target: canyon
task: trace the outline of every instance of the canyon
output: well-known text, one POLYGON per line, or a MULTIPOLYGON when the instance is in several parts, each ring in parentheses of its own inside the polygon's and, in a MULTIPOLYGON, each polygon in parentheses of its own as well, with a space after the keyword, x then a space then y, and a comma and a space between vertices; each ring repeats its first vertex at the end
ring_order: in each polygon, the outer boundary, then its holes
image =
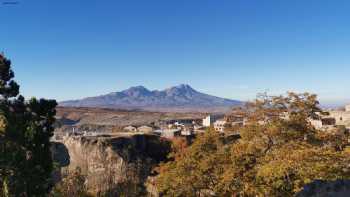
POLYGON ((86 184, 89 191, 97 196, 102 195, 117 195, 126 194, 129 196, 139 196, 146 193, 146 180, 151 174, 154 167, 162 161, 166 160, 167 155, 170 150, 170 143, 154 135, 148 135, 125 133, 124 134, 104 135, 91 137, 81 136, 65 136, 60 140, 53 141, 52 150, 54 159, 59 167, 55 174, 57 181, 68 172, 79 168, 86 179, 86 184))

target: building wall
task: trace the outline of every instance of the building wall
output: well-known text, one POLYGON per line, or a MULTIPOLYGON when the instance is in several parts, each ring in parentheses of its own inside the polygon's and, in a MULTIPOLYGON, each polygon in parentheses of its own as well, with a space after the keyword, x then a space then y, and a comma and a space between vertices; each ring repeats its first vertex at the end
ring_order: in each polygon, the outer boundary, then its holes
POLYGON ((181 129, 167 129, 169 130, 164 130, 161 132, 161 136, 166 138, 170 138, 170 139, 175 137, 176 136, 182 135, 181 134, 181 129))
POLYGON ((350 105, 348 105, 345 107, 345 111, 350 112, 350 105))
POLYGON ((223 115, 217 114, 219 115, 213 114, 215 115, 210 115, 203 119, 202 124, 202 125, 206 127, 210 127, 215 121, 224 117, 223 115))
POLYGON ((207 116, 207 117, 203 119, 203 124, 202 122, 203 126, 207 127, 211 127, 210 126, 212 122, 211 121, 211 116, 207 116))
POLYGON ((219 132, 224 132, 225 126, 225 124, 228 122, 224 121, 216 121, 214 124, 214 129, 219 132))
POLYGON ((322 126, 322 121, 320 120, 310 120, 311 125, 315 127, 317 129, 321 129, 323 125, 322 126))
POLYGON ((336 122, 336 125, 344 125, 348 127, 350 127, 350 111, 331 111, 330 113, 330 117, 331 117, 335 118, 336 122))

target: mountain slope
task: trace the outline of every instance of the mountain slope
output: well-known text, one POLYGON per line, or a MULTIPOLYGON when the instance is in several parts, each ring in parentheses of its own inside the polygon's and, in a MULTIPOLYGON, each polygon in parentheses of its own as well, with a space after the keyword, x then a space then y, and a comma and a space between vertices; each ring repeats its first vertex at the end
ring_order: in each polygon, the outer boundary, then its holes
POLYGON ((115 92, 105 95, 85 98, 80 100, 65 101, 58 104, 61 106, 74 107, 103 107, 108 108, 131 109, 135 109, 157 111, 215 111, 228 108, 242 104, 240 101, 221 98, 198 92, 188 85, 181 85, 169 88, 162 91, 155 90, 151 91, 142 86, 136 86, 120 92, 115 92))

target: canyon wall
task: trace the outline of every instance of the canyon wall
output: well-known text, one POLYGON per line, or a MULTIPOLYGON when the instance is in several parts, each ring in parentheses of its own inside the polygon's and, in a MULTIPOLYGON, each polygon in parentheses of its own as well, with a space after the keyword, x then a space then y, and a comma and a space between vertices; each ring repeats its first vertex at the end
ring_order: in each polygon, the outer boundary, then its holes
POLYGON ((153 135, 125 135, 121 136, 96 136, 92 137, 76 136, 64 137, 61 142, 55 142, 53 145, 54 158, 61 166, 60 174, 54 177, 60 177, 69 171, 74 170, 78 167, 86 177, 86 183, 90 191, 96 194, 107 193, 113 195, 122 193, 125 194, 142 195, 146 190, 144 184, 147 178, 150 174, 153 168, 161 161, 165 160, 170 148, 169 142, 162 140, 157 136, 153 135))

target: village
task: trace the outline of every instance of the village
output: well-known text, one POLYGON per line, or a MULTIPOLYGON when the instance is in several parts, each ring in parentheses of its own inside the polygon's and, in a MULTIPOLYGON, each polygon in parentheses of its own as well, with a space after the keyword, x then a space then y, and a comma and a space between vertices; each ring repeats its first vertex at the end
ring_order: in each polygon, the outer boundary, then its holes
MULTIPOLYGON (((206 132, 208 128, 213 128, 215 131, 232 135, 239 135, 239 127, 244 126, 248 120, 244 115, 230 114, 208 114, 200 120, 200 118, 192 119, 188 118, 180 119, 182 118, 175 119, 163 120, 147 125, 129 125, 122 128, 117 131, 111 130, 95 129, 93 130, 82 127, 71 126, 69 130, 65 134, 56 132, 54 138, 60 138, 64 135, 83 136, 89 137, 100 136, 111 136, 125 134, 153 134, 161 136, 159 137, 170 139, 181 136, 186 137, 193 137, 198 134, 206 132)), ((350 130, 350 105, 348 105, 342 110, 331 110, 327 111, 326 115, 321 115, 319 119, 310 119, 310 124, 319 130, 329 131, 341 127, 348 131, 350 130)))
MULTIPOLYGON (((201 119, 184 119, 170 120, 161 122, 158 128, 156 128, 153 126, 144 125, 139 127, 133 126, 128 126, 124 128, 125 131, 134 132, 149 133, 153 132, 158 134, 163 137, 168 138, 172 138, 178 136, 192 136, 201 133, 205 132, 208 128, 212 127, 216 131, 222 133, 227 132, 231 134, 239 134, 238 128, 245 125, 248 119, 242 115, 232 114, 227 115, 219 114, 211 114, 201 119)), ((335 128, 342 127, 349 131, 350 129, 350 105, 348 105, 342 110, 333 110, 327 111, 327 115, 321 115, 319 119, 310 119, 310 124, 317 129, 326 131, 331 130, 335 128)))

